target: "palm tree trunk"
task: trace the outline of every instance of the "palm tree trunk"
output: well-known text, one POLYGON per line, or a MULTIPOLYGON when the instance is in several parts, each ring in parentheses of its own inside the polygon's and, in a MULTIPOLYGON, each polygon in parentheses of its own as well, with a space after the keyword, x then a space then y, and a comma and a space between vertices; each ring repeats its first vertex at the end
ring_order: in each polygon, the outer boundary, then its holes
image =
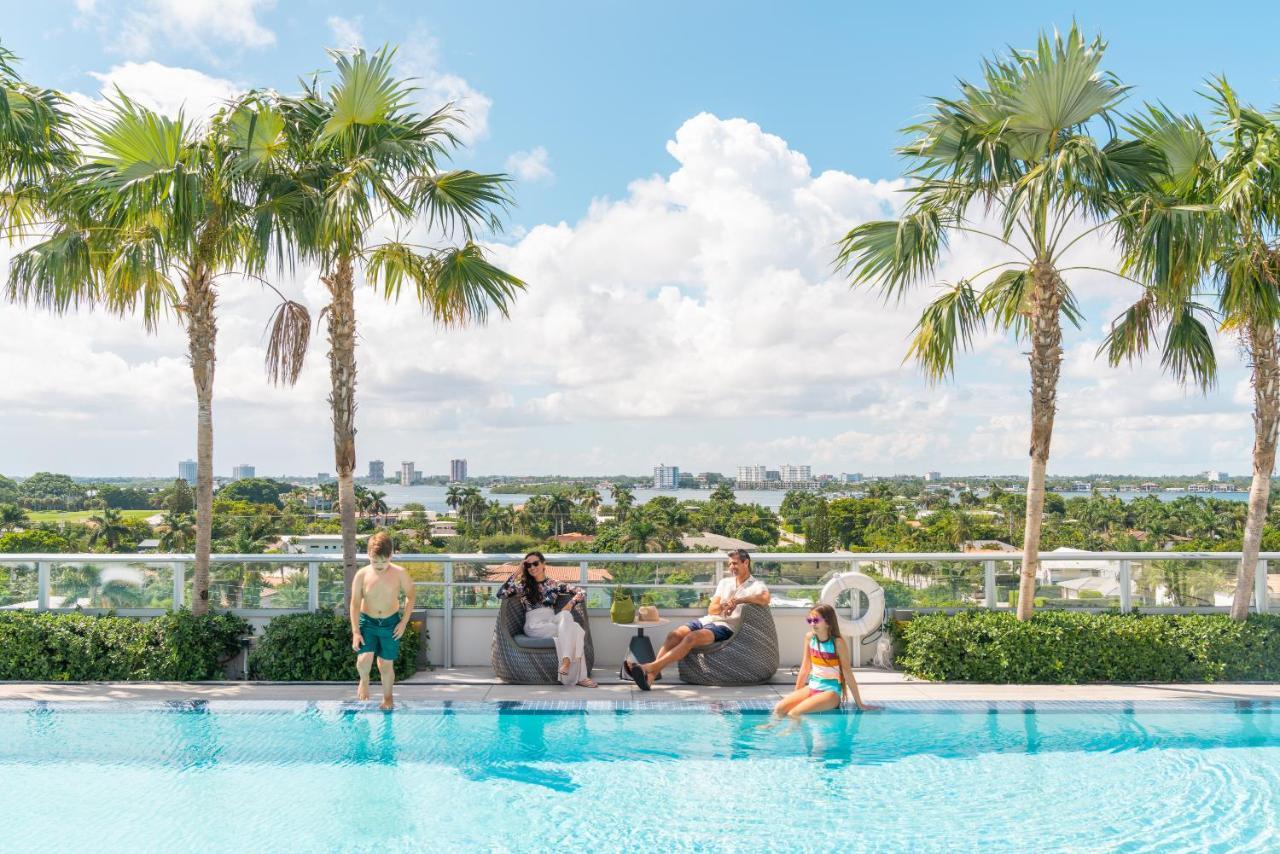
POLYGON ((196 527, 195 532, 195 561, 193 582, 192 611, 196 614, 207 613, 209 605, 209 569, 211 544, 213 476, 213 443, 212 398, 214 381, 216 332, 215 305, 216 297, 211 276, 207 270, 198 268, 191 273, 186 289, 186 304, 190 359, 197 400, 197 481, 195 493, 196 527))
POLYGON ((1253 470, 1242 547, 1242 556, 1230 617, 1242 621, 1247 618, 1263 531, 1266 520, 1271 478, 1276 463, 1277 433, 1280 426, 1280 356, 1277 352, 1277 339, 1275 329, 1270 322, 1255 323, 1247 334, 1246 342, 1252 362, 1255 403, 1254 415, 1255 439, 1253 451, 1253 470))
POLYGON ((356 376, 355 341, 356 323, 354 309, 353 271, 350 259, 342 258, 331 275, 323 279, 330 292, 328 311, 329 354, 331 374, 331 394, 329 400, 331 406, 344 564, 344 605, 350 601, 352 584, 356 569, 356 502, 353 473, 355 466, 355 398, 356 376))
POLYGON ((1027 620, 1032 614, 1038 564, 1045 492, 1045 478, 1056 408, 1056 394, 1062 356, 1060 314, 1061 297, 1057 274, 1049 265, 1039 262, 1032 270, 1034 281, 1030 304, 1030 322, 1031 420, 1030 469, 1027 488, 1023 554, 1016 619, 1027 620))

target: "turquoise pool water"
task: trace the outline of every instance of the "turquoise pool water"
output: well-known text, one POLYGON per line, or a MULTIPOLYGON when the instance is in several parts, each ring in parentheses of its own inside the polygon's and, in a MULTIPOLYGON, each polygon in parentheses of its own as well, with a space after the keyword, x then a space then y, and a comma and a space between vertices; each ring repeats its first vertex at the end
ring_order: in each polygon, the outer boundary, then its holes
POLYGON ((830 715, 766 730, 763 714, 609 708, 606 703, 567 713, 473 705, 403 709, 391 715, 352 710, 340 704, 226 704, 197 708, 138 708, 0 703, 0 849, 19 851, 301 851, 574 850, 1125 851, 1274 851, 1280 849, 1280 711, 1267 706, 1036 708, 905 706, 879 713, 830 715))

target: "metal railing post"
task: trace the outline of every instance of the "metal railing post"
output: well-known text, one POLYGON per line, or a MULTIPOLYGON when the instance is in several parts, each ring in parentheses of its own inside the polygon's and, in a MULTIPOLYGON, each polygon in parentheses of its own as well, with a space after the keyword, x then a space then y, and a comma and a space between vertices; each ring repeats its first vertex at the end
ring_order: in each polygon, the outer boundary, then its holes
POLYGON ((444 566, 444 580, 445 584, 443 610, 444 627, 443 648, 443 663, 445 668, 453 668, 453 644, 454 566, 452 561, 445 561, 444 566))
POLYGON ((984 574, 984 584, 985 606, 988 609, 993 610, 997 607, 996 596, 996 565, 994 560, 988 560, 983 562, 984 574))
POLYGON ((308 601, 307 606, 308 610, 313 612, 318 611, 320 607, 319 592, 319 573, 320 569, 319 562, 308 562, 308 601))
POLYGON ((1257 613, 1262 614, 1267 613, 1269 609, 1268 594, 1268 560, 1260 559, 1257 563, 1255 571, 1255 608, 1257 613))
POLYGON ((725 568, 725 563, 722 559, 715 562, 714 582, 717 584, 724 578, 725 568))
POLYGON ((1131 561, 1122 559, 1119 563, 1120 605, 1120 613, 1131 613, 1132 609, 1131 561))
POLYGON ((182 609, 185 603, 185 562, 178 561, 172 564, 172 601, 171 610, 176 612, 182 609))
POLYGON ((589 568, 588 561, 580 561, 579 567, 580 575, 580 584, 584 586, 588 583, 589 575, 589 568))
POLYGON ((50 578, 50 564, 46 561, 41 561, 37 563, 37 580, 38 584, 37 599, 37 610, 43 611, 48 610, 49 606, 50 578))

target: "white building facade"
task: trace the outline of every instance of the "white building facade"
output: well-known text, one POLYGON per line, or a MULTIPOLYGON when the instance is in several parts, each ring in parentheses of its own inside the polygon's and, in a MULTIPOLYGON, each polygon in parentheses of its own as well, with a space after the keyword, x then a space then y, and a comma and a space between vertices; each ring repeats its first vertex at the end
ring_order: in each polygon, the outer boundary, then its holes
POLYGON ((677 489, 679 485, 680 475, 678 467, 661 464, 653 468, 653 489, 677 489))

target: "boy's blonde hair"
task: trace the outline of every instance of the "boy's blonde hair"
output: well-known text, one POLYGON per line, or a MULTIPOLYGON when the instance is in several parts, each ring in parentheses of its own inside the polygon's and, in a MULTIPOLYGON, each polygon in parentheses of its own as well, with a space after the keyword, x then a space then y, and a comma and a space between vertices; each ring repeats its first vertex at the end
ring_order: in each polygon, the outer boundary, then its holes
POLYGON ((367 551, 370 558, 390 558, 393 553, 393 544, 390 535, 384 531, 378 531, 371 536, 368 542, 367 551))

